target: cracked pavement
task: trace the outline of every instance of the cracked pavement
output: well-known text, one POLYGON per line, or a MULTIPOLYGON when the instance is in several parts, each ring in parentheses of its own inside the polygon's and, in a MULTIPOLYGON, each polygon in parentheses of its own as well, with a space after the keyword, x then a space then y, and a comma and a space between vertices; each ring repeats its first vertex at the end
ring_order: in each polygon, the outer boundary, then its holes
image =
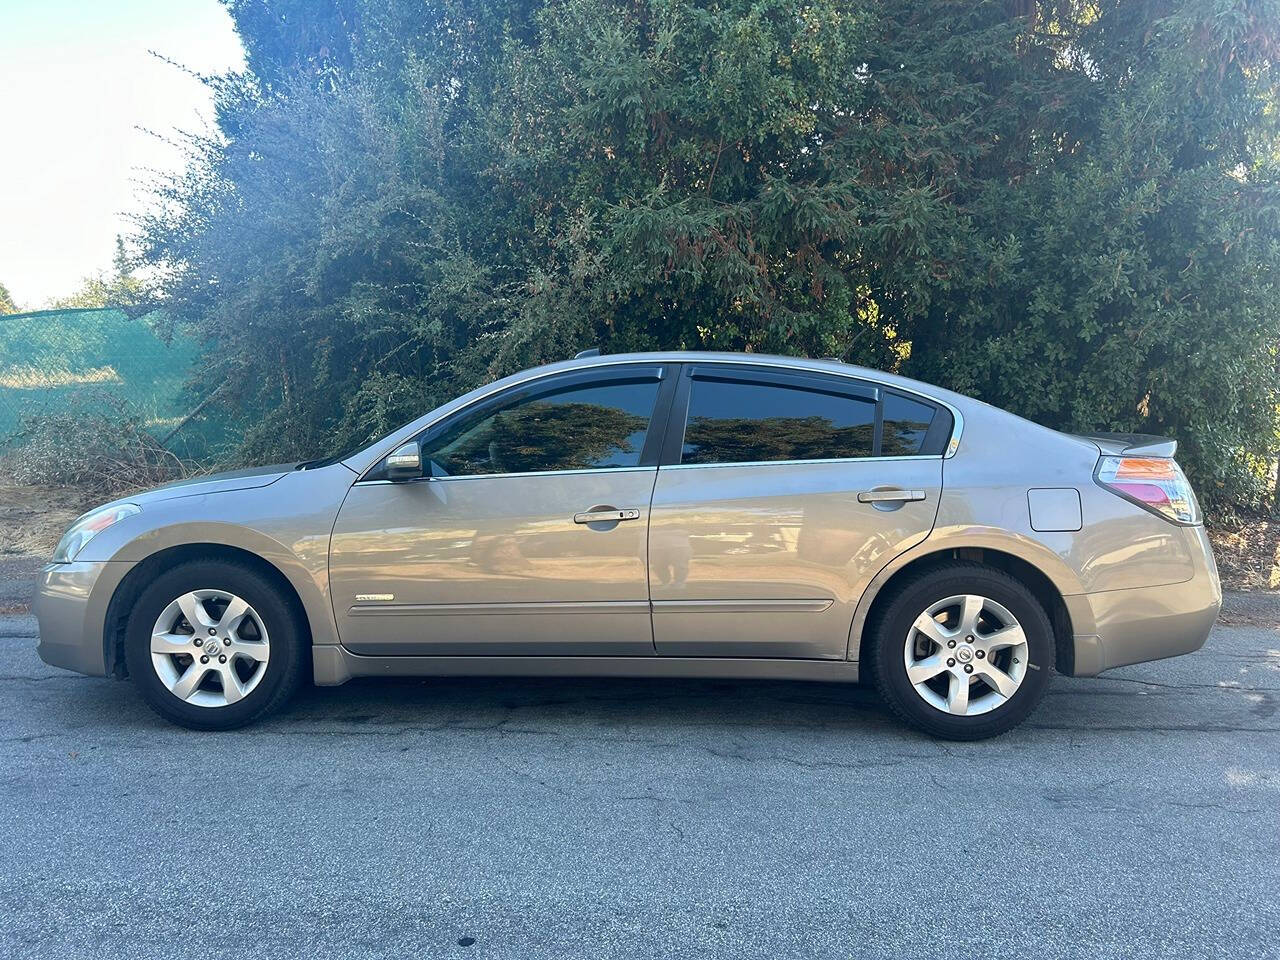
POLYGON ((195 733, 160 722, 124 683, 80 677, 44 666, 34 654, 34 620, 0 616, 0 957, 242 957, 839 957, 1275 957, 1280 919, 1280 604, 1216 627, 1205 649, 1190 657, 1122 669, 1096 681, 1055 677, 1040 711, 1012 735, 978 745, 936 742, 899 727, 867 689, 824 684, 638 680, 456 679, 368 682, 305 692, 285 714, 238 733, 195 733))

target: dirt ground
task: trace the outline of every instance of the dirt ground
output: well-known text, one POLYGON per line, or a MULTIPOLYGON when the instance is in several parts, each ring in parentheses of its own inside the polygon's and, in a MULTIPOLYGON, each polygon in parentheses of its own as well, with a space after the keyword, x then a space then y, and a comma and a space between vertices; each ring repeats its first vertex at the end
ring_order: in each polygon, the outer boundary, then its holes
POLYGON ((81 514, 91 507, 93 498, 75 489, 60 487, 18 486, 0 482, 0 613, 25 613, 28 609, 36 573, 48 559, 65 529, 81 514))
POLYGON ((1231 590, 1248 591, 1280 591, 1280 518, 1272 519, 1252 517, 1230 523, 1211 526, 1209 532, 1224 587, 1231 590))
MULTIPOLYGON (((51 554, 62 533, 73 520, 92 506, 97 498, 72 488, 60 487, 22 486, 0 482, 0 613, 20 613, 26 610, 35 573, 51 554)), ((1211 527, 1210 534, 1224 587, 1226 590, 1280 595, 1280 521, 1256 517, 1211 527)))
POLYGON ((74 489, 61 487, 16 486, 9 484, 0 484, 0 556, 19 554, 50 554, 68 525, 93 505, 92 497, 74 489))

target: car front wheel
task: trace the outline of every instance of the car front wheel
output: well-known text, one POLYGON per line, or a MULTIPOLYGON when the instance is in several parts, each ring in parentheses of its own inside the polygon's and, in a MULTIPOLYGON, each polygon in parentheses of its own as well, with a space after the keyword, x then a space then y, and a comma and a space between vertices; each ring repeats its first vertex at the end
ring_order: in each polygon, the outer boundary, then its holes
POLYGON ((1022 583, 1002 571, 975 564, 954 563, 913 576, 895 589, 870 630, 874 680, 889 707, 911 724, 933 735, 956 740, 974 740, 999 735, 1019 724, 1031 713, 1044 694, 1054 659, 1054 639, 1049 619, 1039 601, 1022 583))
POLYGON ((194 729, 229 729, 242 726, 281 706, 300 684, 304 657, 297 622, 280 590, 252 568, 238 563, 210 560, 185 563, 160 575, 141 594, 128 620, 125 651, 129 672, 148 704, 166 719, 194 729))

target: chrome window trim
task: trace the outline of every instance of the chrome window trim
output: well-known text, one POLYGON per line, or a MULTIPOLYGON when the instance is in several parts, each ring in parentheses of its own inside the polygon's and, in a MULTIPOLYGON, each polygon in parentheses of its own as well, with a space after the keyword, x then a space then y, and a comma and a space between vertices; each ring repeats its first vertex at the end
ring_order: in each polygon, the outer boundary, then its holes
POLYGON ((611 474, 696 469, 717 469, 743 467, 823 465, 908 461, 931 461, 944 459, 944 455, 901 455, 895 456, 784 460, 675 464, 648 467, 588 468, 560 471, 508 472, 504 473, 456 475, 437 477, 422 477, 396 481, 384 479, 357 480, 354 485, 402 485, 407 483, 436 482, 450 482, 463 480, 550 476, 565 476, 595 474, 611 474))
POLYGON ((398 485, 409 483, 436 482, 446 483, 463 480, 483 479, 487 480, 520 477, 563 476, 598 474, 613 474, 647 472, 656 472, 659 468, 655 466, 637 466, 633 467, 616 467, 582 468, 570 470, 557 470, 484 474, 455 475, 436 477, 420 477, 396 481, 384 479, 360 479, 353 485, 379 485, 383 484, 398 485))
MULTIPOLYGON (((942 458, 949 459, 957 452, 963 431, 964 419, 959 409, 946 401, 915 389, 847 371, 799 366, 772 358, 753 358, 749 355, 743 355, 743 359, 695 357, 683 362, 696 365, 707 364, 740 365, 765 367, 787 371, 827 374, 877 386, 882 389, 892 390, 917 397, 927 402, 944 408, 950 412, 953 418, 952 434, 942 458)), ((939 455, 909 455, 904 457, 878 458, 873 459, 898 459, 934 457, 939 455)), ((818 462, 814 461, 765 461, 770 462, 818 462)), ((848 458, 869 460, 874 458, 848 458)))
POLYGON ((901 456, 858 457, 813 459, 756 461, 703 463, 686 463, 660 466, 659 470, 712 469, 739 467, 782 466, 796 466, 810 464, 828 465, 839 464, 890 462, 909 460, 927 461, 944 459, 943 455, 899 455, 901 456))
MULTIPOLYGON (((927 402, 943 407, 954 417, 952 434, 942 458, 951 459, 958 450, 964 427, 964 419, 960 410, 948 402, 912 388, 882 381, 868 376, 824 367, 815 369, 787 362, 782 358, 755 358, 745 354, 740 357, 708 357, 695 354, 685 359, 668 356, 663 359, 644 359, 626 355, 608 358, 592 358, 591 362, 550 371, 541 371, 484 392, 464 406, 446 413, 418 427, 409 435, 409 439, 431 429, 447 418, 460 414, 502 392, 517 389, 535 381, 568 373, 623 365, 654 366, 659 368, 659 376, 665 378, 669 364, 712 364, 756 366, 790 371, 824 373, 916 396, 927 402)), ((355 483, 383 482, 364 480, 364 475, 373 470, 389 453, 407 440, 403 439, 396 443, 388 443, 386 449, 376 455, 355 483)), ((885 459, 921 459, 920 454, 908 457, 880 458, 885 459)), ((529 476, 534 474, 505 474, 501 476, 529 476)), ((770 463, 819 461, 764 461, 770 463)), ((389 436, 399 436, 400 430, 389 436)), ((472 476, 500 476, 496 475, 467 475, 472 476)), ((463 479, 456 477, 435 479, 463 479)))
MULTIPOLYGON (((709 363, 751 365, 798 372, 823 373, 860 382, 873 384, 879 388, 891 390, 918 397, 927 402, 947 409, 953 417, 952 434, 942 458, 949 459, 957 452, 963 431, 964 419, 961 411, 949 402, 912 388, 850 372, 830 369, 825 367, 814 369, 780 361, 773 358, 752 358, 747 354, 741 359, 695 357, 683 362, 700 364, 709 363)), ((935 458, 939 455, 909 455, 900 457, 862 458, 847 458, 864 460, 881 459, 920 459, 935 458)), ((819 461, 764 461, 773 463, 790 462, 820 462, 819 461)))

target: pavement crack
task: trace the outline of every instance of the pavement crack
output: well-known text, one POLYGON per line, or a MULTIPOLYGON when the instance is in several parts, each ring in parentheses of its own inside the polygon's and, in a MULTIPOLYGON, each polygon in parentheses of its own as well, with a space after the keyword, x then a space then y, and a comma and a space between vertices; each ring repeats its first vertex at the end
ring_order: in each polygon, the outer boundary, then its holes
POLYGON ((808 761, 784 755, 770 755, 762 759, 791 765, 807 769, 822 769, 855 770, 887 768, 902 766, 919 761, 937 759, 937 754, 904 754, 880 759, 852 762, 824 761, 822 760, 808 761))
POLYGON ((1218 810, 1235 814, 1254 814, 1264 812, 1257 808, 1241 808, 1217 802, 1196 803, 1173 801, 1165 801, 1164 805, 1174 807, 1196 810, 1218 810))
POLYGON ((1280 689, 1263 687, 1248 687, 1225 683, 1208 684, 1204 683, 1169 683, 1124 677, 1104 677, 1096 678, 1101 681, 1127 683, 1173 690, 1203 689, 1208 690, 1263 694, 1280 692, 1280 689))
POLYGON ((74 675, 53 674, 46 676, 12 675, 0 675, 0 681, 31 682, 41 682, 57 680, 72 681, 100 680, 105 678, 74 675))
POLYGON ((1034 729, 1056 731, 1068 731, 1084 733, 1113 732, 1141 733, 1145 732, 1160 733, 1231 733, 1254 734, 1280 734, 1280 727, 1245 727, 1233 725, 1191 724, 1181 726, 1132 724, 1125 725, 1061 724, 1028 722, 1026 726, 1034 729))

